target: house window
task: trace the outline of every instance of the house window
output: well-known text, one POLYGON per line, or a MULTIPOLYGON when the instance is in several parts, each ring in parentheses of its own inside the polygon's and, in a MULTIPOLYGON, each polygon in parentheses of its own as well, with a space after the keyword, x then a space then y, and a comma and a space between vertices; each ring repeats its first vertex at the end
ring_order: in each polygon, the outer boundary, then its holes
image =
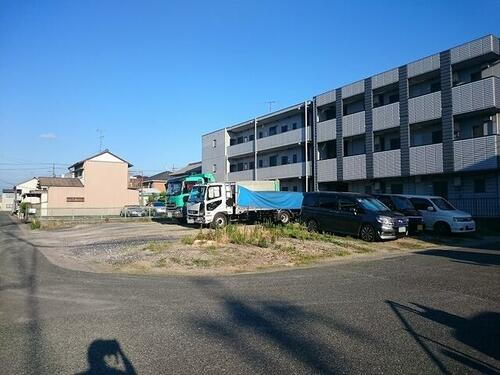
POLYGON ((213 139, 212 146, 213 144, 213 148, 216 148, 216 139, 213 139))
POLYGON ((285 125, 281 126, 281 133, 287 132, 288 130, 288 125, 285 125))
POLYGON ((281 165, 285 165, 288 164, 288 156, 282 156, 281 159, 281 165))
POLYGON ((474 182, 474 193, 485 193, 485 179, 483 178, 479 178, 481 179, 475 179, 474 182))
POLYGON ((275 126, 271 127, 269 129, 269 136, 276 135, 277 131, 277 127, 275 126))
POLYGON ((260 159, 258 162, 258 166, 259 168, 263 168, 264 164, 263 159, 260 159))
POLYGON ((484 127, 481 123, 481 125, 476 125, 472 127, 473 137, 479 137, 484 136, 484 127))
POLYGON ((293 163, 297 163, 297 154, 293 154, 292 159, 293 163))
POLYGON ((292 125, 292 129, 294 130, 297 129, 297 123, 294 122, 292 125))
POLYGON ((276 166, 277 164, 277 156, 270 156, 269 159, 269 163, 270 167, 276 166))

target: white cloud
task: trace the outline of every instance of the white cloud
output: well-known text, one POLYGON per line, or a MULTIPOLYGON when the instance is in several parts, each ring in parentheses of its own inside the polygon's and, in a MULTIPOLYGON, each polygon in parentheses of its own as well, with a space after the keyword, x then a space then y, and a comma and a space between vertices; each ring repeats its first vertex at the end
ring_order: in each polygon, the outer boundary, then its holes
POLYGON ((45 133, 40 135, 40 138, 45 139, 55 139, 56 137, 57 136, 53 133, 45 133))

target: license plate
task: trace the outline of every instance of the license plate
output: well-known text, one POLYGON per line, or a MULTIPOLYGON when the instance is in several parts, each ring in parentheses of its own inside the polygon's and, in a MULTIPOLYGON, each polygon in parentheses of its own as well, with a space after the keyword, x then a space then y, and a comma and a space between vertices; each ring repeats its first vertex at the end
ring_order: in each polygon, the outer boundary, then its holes
POLYGON ((417 225, 417 229, 418 231, 422 231, 423 230, 423 226, 424 225, 421 224, 417 225))
POLYGON ((406 232, 406 227, 399 227, 398 230, 401 234, 402 233, 406 232))
POLYGON ((188 218, 187 221, 187 223, 192 224, 194 224, 195 220, 191 218, 188 218))
POLYGON ((168 212, 167 215, 169 218, 172 218, 173 214, 172 216, 172 212, 168 212))

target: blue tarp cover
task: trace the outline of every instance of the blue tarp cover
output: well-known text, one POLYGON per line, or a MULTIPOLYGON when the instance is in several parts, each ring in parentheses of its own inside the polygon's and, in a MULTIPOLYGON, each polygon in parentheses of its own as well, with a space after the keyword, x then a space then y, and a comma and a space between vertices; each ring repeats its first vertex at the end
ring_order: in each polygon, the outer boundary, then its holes
POLYGON ((278 209, 285 210, 300 209, 302 204, 303 197, 303 193, 297 192, 260 191, 252 191, 238 185, 237 198, 237 205, 242 208, 253 209, 278 209))

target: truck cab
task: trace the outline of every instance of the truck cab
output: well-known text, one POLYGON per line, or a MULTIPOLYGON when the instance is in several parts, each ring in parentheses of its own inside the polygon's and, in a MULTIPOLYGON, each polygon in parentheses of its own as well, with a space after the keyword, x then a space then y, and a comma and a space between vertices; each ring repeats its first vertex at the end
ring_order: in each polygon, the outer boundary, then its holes
POLYGON ((187 222, 191 224, 211 224, 216 218, 218 226, 224 226, 227 222, 227 217, 233 214, 234 192, 229 183, 210 183, 202 185, 195 185, 192 189, 187 202, 187 213, 188 217, 187 222))

